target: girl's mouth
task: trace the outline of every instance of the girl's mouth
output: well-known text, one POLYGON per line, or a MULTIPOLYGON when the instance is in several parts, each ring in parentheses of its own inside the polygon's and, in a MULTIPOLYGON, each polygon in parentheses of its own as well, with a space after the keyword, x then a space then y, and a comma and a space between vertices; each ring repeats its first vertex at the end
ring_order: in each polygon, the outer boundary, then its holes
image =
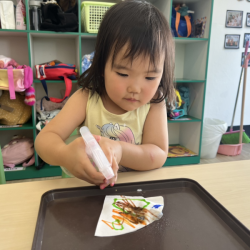
POLYGON ((126 98, 124 99, 130 102, 136 102, 139 101, 133 98, 126 98))

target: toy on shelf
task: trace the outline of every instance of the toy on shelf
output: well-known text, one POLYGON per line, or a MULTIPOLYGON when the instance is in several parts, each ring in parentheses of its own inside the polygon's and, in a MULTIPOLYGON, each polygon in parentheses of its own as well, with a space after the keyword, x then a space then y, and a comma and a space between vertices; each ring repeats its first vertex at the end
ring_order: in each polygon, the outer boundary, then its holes
POLYGON ((185 115, 184 110, 180 108, 184 102, 183 102, 180 94, 178 90, 177 89, 175 90, 176 96, 176 100, 175 105, 171 105, 167 115, 172 119, 177 119, 185 115))
POLYGON ((184 3, 181 7, 180 4, 178 4, 172 8, 172 12, 171 27, 173 34, 176 37, 189 37, 191 36, 192 28, 192 24, 193 18, 191 14, 190 16, 190 13, 194 14, 194 11, 188 10, 188 8, 184 3))
POLYGON ((181 107, 184 111, 184 115, 188 115, 188 109, 190 105, 190 100, 189 95, 190 97, 189 91, 189 87, 185 86, 178 86, 178 88, 177 88, 181 97, 182 101, 182 105, 181 107))
MULTIPOLYGON (((175 92, 176 94, 176 101, 175 105, 171 105, 168 110, 168 114, 169 120, 175 120, 186 115, 188 115, 188 111, 190 104, 189 91, 189 87, 181 85, 179 86, 178 86, 175 92)), ((189 118, 188 118, 183 118, 181 119, 190 120, 189 118)))

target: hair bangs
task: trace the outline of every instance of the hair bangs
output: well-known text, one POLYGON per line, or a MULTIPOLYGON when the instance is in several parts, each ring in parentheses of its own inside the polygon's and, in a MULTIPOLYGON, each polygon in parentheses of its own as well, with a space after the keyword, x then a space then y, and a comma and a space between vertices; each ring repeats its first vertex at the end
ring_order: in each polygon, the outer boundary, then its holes
POLYGON ((113 42, 112 49, 113 54, 112 59, 112 67, 118 53, 126 46, 127 47, 123 57, 123 59, 128 59, 131 63, 136 58, 143 55, 143 58, 150 57, 150 63, 155 67, 157 62, 162 54, 164 53, 164 39, 162 34, 158 23, 155 19, 156 16, 149 3, 145 5, 145 2, 142 6, 141 12, 146 12, 141 15, 137 11, 130 10, 130 17, 128 22, 120 20, 120 24, 119 28, 117 27, 113 42), (154 18, 151 17, 154 16, 154 18))
POLYGON ((79 85, 90 90, 92 94, 96 92, 101 96, 106 92, 105 88, 104 73, 106 63, 111 58, 112 67, 118 54, 118 53, 125 48, 124 59, 128 59, 132 63, 135 58, 140 57, 149 58, 149 68, 152 64, 155 69, 162 55, 164 58, 164 66, 162 78, 157 92, 157 96, 150 102, 160 102, 167 98, 169 103, 175 100, 174 82, 173 84, 175 59, 174 52, 174 44, 170 28, 166 19, 160 11, 151 4, 144 1, 123 1, 112 6, 106 13, 99 28, 95 50, 95 55, 91 67, 80 76, 79 85))

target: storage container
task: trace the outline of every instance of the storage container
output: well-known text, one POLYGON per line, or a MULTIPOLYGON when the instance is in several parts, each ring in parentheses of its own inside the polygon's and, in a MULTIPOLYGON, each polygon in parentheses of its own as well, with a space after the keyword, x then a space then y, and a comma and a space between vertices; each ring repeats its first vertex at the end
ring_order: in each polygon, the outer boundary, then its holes
POLYGON ((81 5, 81 18, 82 32, 94 33, 98 33, 98 30, 101 22, 106 12, 109 8, 115 4, 115 3, 102 2, 98 2, 84 1, 81 5))

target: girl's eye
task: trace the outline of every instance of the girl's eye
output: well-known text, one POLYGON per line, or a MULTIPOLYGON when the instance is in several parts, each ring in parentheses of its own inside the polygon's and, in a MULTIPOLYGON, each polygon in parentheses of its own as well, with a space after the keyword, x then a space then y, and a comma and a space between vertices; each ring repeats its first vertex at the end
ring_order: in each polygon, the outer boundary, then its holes
POLYGON ((120 76, 125 77, 129 76, 127 74, 123 74, 118 72, 115 72, 120 76))
POLYGON ((157 77, 146 77, 147 80, 153 80, 157 77))

